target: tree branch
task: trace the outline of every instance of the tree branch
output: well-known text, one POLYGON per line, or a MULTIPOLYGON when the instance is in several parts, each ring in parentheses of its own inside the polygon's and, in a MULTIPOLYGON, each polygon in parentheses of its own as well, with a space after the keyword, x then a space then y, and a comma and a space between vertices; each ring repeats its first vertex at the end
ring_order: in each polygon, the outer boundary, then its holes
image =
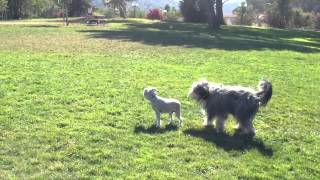
POLYGON ((223 3, 224 4, 230 0, 224 0, 223 3))

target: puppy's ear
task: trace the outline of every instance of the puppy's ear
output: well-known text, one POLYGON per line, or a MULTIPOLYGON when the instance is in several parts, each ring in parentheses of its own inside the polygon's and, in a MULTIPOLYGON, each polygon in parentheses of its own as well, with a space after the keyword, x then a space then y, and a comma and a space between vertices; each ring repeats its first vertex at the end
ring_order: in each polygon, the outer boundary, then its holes
POLYGON ((154 88, 150 90, 153 95, 156 95, 157 94, 157 90, 158 89, 154 88))

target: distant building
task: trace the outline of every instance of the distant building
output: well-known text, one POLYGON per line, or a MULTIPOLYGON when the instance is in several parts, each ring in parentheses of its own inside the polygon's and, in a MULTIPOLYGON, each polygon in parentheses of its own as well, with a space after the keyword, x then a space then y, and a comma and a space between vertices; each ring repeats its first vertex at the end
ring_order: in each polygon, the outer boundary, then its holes
POLYGON ((235 25, 236 23, 237 16, 233 14, 229 13, 231 14, 224 14, 225 23, 228 25, 235 25))

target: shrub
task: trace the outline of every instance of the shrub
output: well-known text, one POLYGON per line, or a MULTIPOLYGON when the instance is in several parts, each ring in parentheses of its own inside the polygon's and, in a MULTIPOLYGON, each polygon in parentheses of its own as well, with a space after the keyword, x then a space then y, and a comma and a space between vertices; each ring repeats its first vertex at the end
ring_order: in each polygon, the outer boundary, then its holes
POLYGON ((167 13, 166 12, 165 19, 167 21, 178 21, 179 19, 180 17, 181 19, 181 14, 177 11, 171 11, 167 13))
POLYGON ((149 19, 156 20, 163 20, 163 16, 160 10, 161 9, 152 9, 152 11, 151 9, 147 15, 148 20, 149 19))
POLYGON ((293 9, 292 14, 291 20, 290 23, 290 27, 295 28, 310 27, 310 28, 314 27, 314 18, 311 13, 307 13, 305 12, 301 9, 293 9))
POLYGON ((136 8, 138 9, 130 9, 128 13, 128 17, 131 18, 145 18, 146 16, 146 12, 143 10, 136 8))
POLYGON ((113 18, 117 16, 116 11, 114 9, 110 8, 106 7, 108 8, 98 9, 98 13, 101 14, 105 15, 107 19, 108 18, 113 18))
POLYGON ((320 13, 314 13, 314 14, 315 28, 318 29, 320 29, 320 13))

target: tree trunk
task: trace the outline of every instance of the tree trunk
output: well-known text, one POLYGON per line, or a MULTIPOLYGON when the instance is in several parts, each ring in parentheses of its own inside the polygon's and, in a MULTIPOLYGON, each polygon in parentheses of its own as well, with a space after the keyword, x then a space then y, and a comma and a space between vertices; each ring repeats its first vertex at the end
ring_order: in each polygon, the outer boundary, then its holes
POLYGON ((220 25, 221 25, 218 18, 217 13, 216 4, 216 0, 207 0, 208 2, 208 13, 207 11, 208 17, 208 21, 209 29, 213 30, 217 30, 220 29, 220 25))
POLYGON ((69 14, 68 9, 68 3, 65 1, 64 0, 63 7, 63 22, 65 22, 65 25, 68 26, 69 25, 69 21, 68 12, 69 14))
POLYGON ((223 25, 224 24, 223 9, 223 4, 222 0, 216 0, 216 9, 218 21, 219 25, 223 25))
POLYGON ((125 18, 126 18, 126 4, 124 1, 122 4, 121 2, 119 9, 120 13, 120 17, 125 18))
POLYGON ((69 16, 68 18, 69 14, 68 16, 69 11, 68 13, 68 8, 66 5, 65 12, 65 20, 66 26, 69 26, 69 16))

